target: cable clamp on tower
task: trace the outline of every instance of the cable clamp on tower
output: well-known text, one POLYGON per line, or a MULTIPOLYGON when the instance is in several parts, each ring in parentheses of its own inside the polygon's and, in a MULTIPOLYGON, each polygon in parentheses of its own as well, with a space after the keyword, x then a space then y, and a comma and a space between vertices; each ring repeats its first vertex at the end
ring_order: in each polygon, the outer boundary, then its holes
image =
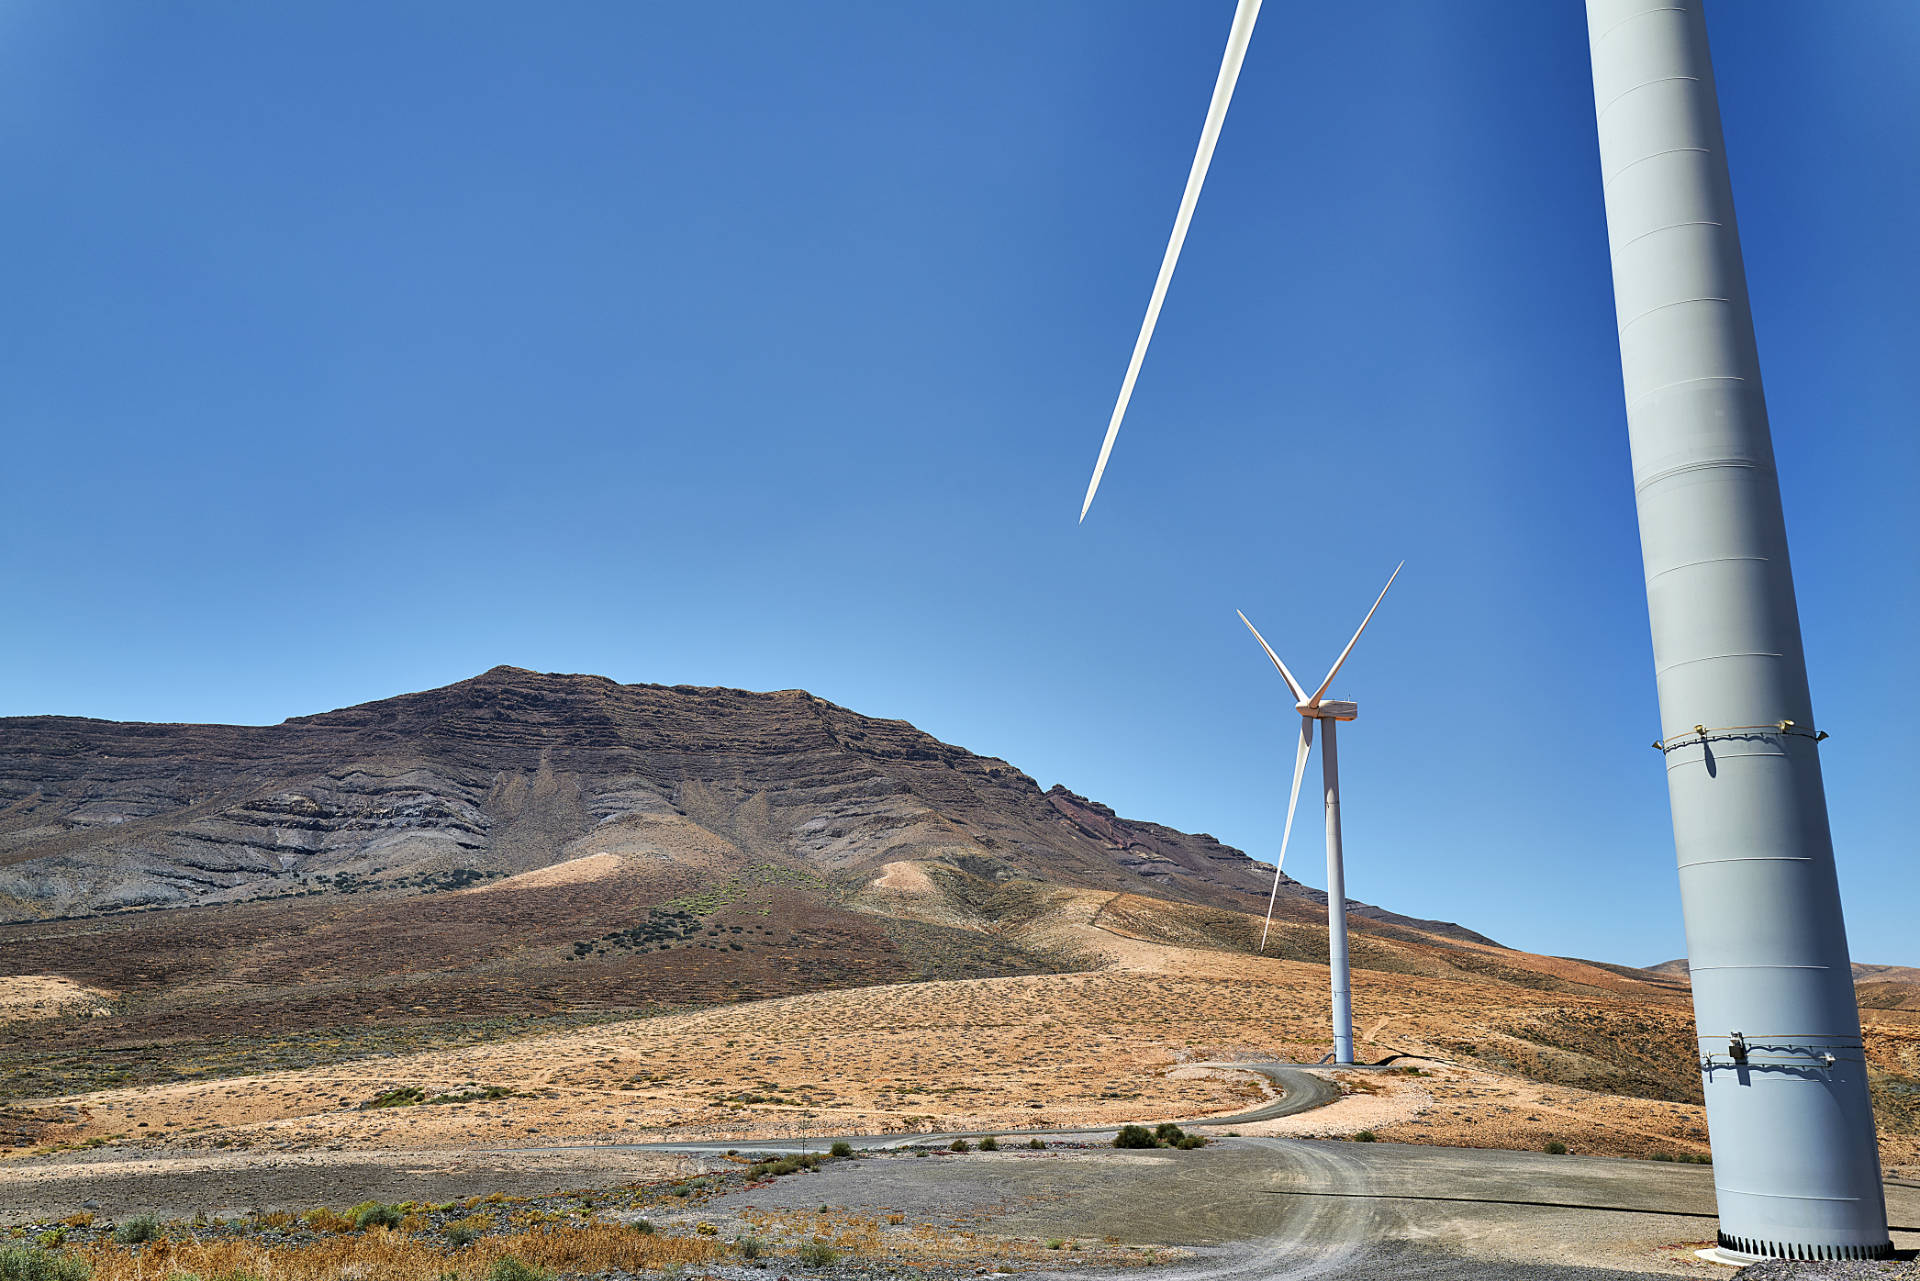
POLYGON ((1782 737, 1800 737, 1809 739, 1817 743, 1828 738, 1829 733, 1800 727, 1790 718, 1766 724, 1731 726, 1709 728, 1700 723, 1693 726, 1691 731, 1670 738, 1653 740, 1651 747, 1668 754, 1677 748, 1719 740, 1782 737))

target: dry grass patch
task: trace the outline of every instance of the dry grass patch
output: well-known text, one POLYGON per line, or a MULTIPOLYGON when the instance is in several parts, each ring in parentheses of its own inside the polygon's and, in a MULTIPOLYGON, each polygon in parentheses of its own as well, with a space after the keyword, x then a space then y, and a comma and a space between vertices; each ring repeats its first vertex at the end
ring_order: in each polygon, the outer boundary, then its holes
POLYGON ((272 1247, 249 1241, 166 1241, 142 1247, 95 1245, 73 1252, 93 1266, 93 1281, 153 1281, 179 1273, 206 1276, 246 1275, 271 1278, 275 1281, 344 1281, 353 1277, 386 1281, 481 1281, 497 1260, 511 1258, 539 1268, 592 1274, 616 1268, 632 1272, 707 1264, 718 1256, 722 1247, 710 1240, 641 1234, 621 1225, 592 1224, 578 1227, 550 1227, 518 1234, 485 1237, 463 1248, 452 1250, 384 1229, 291 1247, 272 1247))

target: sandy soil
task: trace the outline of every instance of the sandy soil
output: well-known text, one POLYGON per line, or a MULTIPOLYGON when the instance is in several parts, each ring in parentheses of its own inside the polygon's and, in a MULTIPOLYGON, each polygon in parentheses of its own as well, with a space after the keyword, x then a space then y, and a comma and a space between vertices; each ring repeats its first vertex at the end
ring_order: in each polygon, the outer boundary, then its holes
POLYGON ((582 883, 614 876, 620 869, 623 860, 617 855, 607 851, 568 860, 463 891, 468 894, 484 894, 512 890, 582 883))
POLYGON ((912 894, 932 894, 935 888, 931 879, 923 868, 916 863, 896 861, 883 864, 879 875, 871 883, 873 888, 912 894))
POLYGON ((92 1007, 99 1007, 112 1000, 116 994, 99 988, 84 986, 64 977, 43 975, 21 975, 17 976, 0 976, 0 1022, 27 1019, 49 1018, 72 1012, 83 1012, 92 1007))
POLYGON ((468 1151, 262 1152, 117 1152, 106 1150, 0 1164, 0 1220, 44 1220, 69 1215, 92 1201, 103 1219, 150 1211, 171 1217, 231 1215, 254 1210, 303 1210, 319 1205, 342 1207, 371 1199, 437 1202, 497 1192, 510 1196, 537 1195, 563 1190, 611 1187, 694 1174, 712 1164, 695 1158, 608 1149, 543 1152, 485 1148, 468 1151))

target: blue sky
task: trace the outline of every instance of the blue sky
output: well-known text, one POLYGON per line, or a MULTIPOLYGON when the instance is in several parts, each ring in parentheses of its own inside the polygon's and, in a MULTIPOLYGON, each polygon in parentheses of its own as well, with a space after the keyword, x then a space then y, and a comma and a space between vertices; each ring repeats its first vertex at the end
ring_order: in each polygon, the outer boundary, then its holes
MULTIPOLYGON (((1324 670, 1396 561, 1409 563, 1335 691, 1363 705, 1341 742, 1350 892, 1400 910, 1463 921, 1517 947, 1646 964, 1683 951, 1632 501, 1582 15, 1577 3, 1268 4, 1115 459, 1087 524, 1074 519, 1185 176, 1233 6, 1121 2, 996 5, 123 5, 46 0, 0 8, 0 234, 13 249, 0 302, 0 713, 257 723, 463 679, 497 663, 653 682, 807 689, 868 714, 898 717, 1118 808, 1274 855, 1296 722, 1281 686, 1233 615, 1243 607, 1304 677, 1324 670)), ((1920 8, 1897 0, 1820 7, 1748 0, 1709 15, 1775 432, 1856 959, 1920 965, 1913 934, 1914 631, 1920 613, 1914 207, 1920 192, 1920 8)), ((1311 809, 1288 870, 1324 882, 1311 809)))

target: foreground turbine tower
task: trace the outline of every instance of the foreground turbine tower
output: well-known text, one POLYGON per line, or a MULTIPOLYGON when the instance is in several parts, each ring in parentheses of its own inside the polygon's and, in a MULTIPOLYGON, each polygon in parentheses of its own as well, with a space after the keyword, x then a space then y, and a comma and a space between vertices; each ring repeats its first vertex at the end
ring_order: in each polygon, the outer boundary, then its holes
POLYGON ((1890 1257, 1892 1250, 1823 786, 1780 498, 1700 0, 1587 0, 1592 68, 1628 420, 1669 787, 1723 1250, 1751 1255, 1826 1258, 1890 1257))

